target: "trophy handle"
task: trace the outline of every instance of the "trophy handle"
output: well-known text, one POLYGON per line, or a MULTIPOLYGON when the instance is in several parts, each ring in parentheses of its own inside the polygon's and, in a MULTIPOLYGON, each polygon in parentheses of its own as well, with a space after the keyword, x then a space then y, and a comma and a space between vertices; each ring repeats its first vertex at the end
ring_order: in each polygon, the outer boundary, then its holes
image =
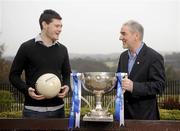
POLYGON ((85 84, 84 74, 82 72, 81 79, 81 84, 82 86, 85 91, 93 93, 91 90, 89 90, 86 88, 84 82, 85 84))
MULTIPOLYGON (((128 78, 128 74, 123 72, 122 74, 121 72, 122 78, 120 79, 123 79, 128 78)), ((123 94, 127 91, 125 89, 122 89, 123 93, 123 94)), ((117 82, 117 77, 116 79, 117 82)), ((117 76, 117 72, 116 75, 117 76)))
POLYGON ((105 92, 108 93, 115 87, 117 79, 116 77, 113 78, 114 80, 113 79, 114 83, 112 87, 113 88, 111 88, 105 92))
MULTIPOLYGON (((128 75, 126 73, 124 77, 123 78, 123 79, 128 78, 128 75)), ((125 89, 122 89, 123 93, 123 94, 127 91, 125 89)))
POLYGON ((85 86, 83 79, 81 83, 82 85, 82 86, 85 91, 93 93, 92 91, 87 89, 85 86))
POLYGON ((81 99, 89 106, 90 110, 92 110, 92 108, 89 102, 82 96, 81 95, 81 99))

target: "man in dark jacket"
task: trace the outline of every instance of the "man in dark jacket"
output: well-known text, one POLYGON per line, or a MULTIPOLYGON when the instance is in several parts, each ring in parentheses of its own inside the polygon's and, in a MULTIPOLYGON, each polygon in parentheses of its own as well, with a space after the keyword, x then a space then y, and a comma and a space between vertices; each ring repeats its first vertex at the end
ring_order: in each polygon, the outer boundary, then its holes
POLYGON ((124 91, 125 89, 124 98, 124 109, 125 119, 140 119, 155 120, 160 119, 157 101, 156 95, 162 93, 165 87, 165 76, 164 61, 162 56, 154 50, 146 45, 143 41, 143 36, 144 30, 142 26, 138 22, 131 20, 125 23, 124 23, 121 29, 120 34, 121 34, 119 39, 121 40, 123 44, 123 48, 128 50, 123 52, 120 56, 117 72, 124 72, 128 73, 128 78, 124 78, 122 81, 122 87, 124 91))
POLYGON ((61 32, 62 28, 61 16, 56 12, 52 10, 45 10, 41 15, 39 19, 40 29, 41 27, 41 33, 34 38, 23 43, 20 47, 15 57, 10 70, 9 79, 13 86, 23 93, 25 97, 25 100, 23 113, 23 117, 28 117, 28 118, 32 117, 41 118, 53 118, 55 117, 60 118, 65 117, 64 107, 64 103, 63 99, 69 91, 70 85, 70 75, 71 71, 70 66, 68 52, 66 47, 58 42, 59 36, 61 32), (37 93, 35 88, 35 84, 38 78, 42 75, 47 73, 51 73, 56 75, 61 81, 62 89, 57 96, 50 99, 46 99, 43 95, 37 93), (25 73, 25 82, 21 79, 21 75, 24 69, 25 73))

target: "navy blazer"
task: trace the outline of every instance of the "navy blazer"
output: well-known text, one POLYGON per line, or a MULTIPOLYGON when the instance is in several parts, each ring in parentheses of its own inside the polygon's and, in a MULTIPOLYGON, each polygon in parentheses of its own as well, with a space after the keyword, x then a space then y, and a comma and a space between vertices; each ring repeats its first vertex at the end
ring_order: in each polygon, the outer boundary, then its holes
MULTIPOLYGON (((162 93, 165 87, 165 77, 164 60, 162 56, 154 50, 144 44, 138 55, 136 60, 132 68, 131 73, 127 77, 133 81, 133 89, 132 93, 127 91, 125 92, 124 97, 125 115, 125 119, 142 119, 153 120, 160 119, 156 96, 158 94, 162 93)), ((127 50, 121 54, 120 56, 117 73, 118 72, 128 72, 128 52, 127 50)))

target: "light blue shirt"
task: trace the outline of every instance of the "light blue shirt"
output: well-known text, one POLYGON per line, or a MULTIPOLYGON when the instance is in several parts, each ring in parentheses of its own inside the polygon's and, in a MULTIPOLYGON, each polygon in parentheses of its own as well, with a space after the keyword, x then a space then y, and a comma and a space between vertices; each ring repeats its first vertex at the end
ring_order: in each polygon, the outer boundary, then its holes
POLYGON ((136 60, 137 56, 142 48, 144 44, 143 42, 142 42, 140 47, 136 49, 135 54, 132 54, 128 49, 128 57, 129 55, 128 64, 128 74, 130 74, 133 66, 136 60))

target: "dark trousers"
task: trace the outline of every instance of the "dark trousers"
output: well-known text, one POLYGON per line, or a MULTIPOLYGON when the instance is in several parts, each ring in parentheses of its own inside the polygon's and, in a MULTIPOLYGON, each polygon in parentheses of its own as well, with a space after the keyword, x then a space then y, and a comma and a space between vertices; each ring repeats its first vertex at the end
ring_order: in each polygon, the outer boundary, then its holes
POLYGON ((23 118, 65 118, 65 114, 64 107, 55 111, 51 111, 43 112, 34 111, 24 108, 23 111, 23 118))

